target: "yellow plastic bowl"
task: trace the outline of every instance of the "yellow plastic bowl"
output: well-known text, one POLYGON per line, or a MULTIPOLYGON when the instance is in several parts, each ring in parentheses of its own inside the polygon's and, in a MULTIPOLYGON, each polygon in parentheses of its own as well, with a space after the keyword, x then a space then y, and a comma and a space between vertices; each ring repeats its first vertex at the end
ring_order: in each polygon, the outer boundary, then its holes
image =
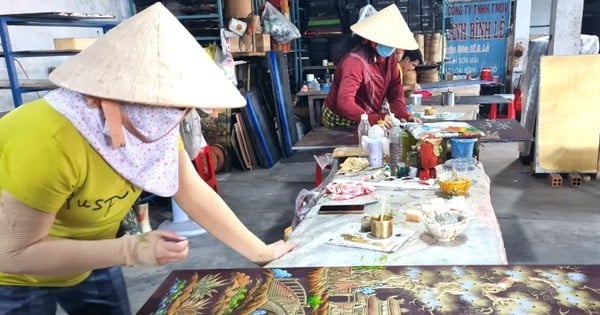
POLYGON ((467 193, 471 186, 472 181, 468 178, 460 175, 454 175, 450 174, 437 179, 441 190, 446 196, 461 196, 467 193))

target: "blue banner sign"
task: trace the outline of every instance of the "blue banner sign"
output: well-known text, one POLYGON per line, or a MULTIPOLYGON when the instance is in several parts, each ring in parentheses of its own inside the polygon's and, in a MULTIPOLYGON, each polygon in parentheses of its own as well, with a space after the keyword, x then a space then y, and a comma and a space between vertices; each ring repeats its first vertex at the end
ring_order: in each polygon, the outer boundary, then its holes
POLYGON ((493 76, 499 76, 501 83, 504 79, 506 68, 507 40, 509 28, 510 0, 492 0, 482 1, 456 2, 448 3, 447 16, 451 18, 453 28, 447 31, 446 71, 455 74, 471 74, 473 78, 478 77, 483 67, 491 67, 493 76))

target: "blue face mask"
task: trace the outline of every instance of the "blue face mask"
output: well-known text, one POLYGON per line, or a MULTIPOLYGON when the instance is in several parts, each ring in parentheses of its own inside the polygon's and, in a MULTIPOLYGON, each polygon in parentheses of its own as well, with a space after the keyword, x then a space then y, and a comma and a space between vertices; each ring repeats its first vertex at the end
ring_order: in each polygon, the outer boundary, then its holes
POLYGON ((382 57, 388 57, 394 53, 395 49, 394 47, 391 47, 380 44, 377 44, 376 47, 376 52, 382 57))

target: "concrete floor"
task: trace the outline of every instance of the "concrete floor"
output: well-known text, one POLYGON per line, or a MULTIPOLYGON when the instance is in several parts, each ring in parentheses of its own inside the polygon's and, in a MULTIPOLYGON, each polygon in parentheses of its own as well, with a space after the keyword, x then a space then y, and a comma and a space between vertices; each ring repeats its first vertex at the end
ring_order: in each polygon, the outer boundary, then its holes
MULTIPOLYGON (((596 248, 600 236, 600 182, 585 182, 581 188, 565 187, 551 189, 545 176, 533 176, 528 167, 521 164, 518 158, 518 149, 516 143, 483 144, 480 149, 480 159, 492 181, 491 191, 492 203, 500 225, 508 258, 509 264, 600 264, 600 252, 596 248)), ((314 185, 314 161, 311 152, 297 152, 293 157, 281 160, 272 169, 259 169, 247 172, 234 171, 217 175, 220 193, 244 223, 255 233, 267 242, 275 241, 280 238, 285 227, 290 224, 296 195, 302 188, 311 189, 314 185)), ((132 310, 137 311, 172 269, 200 269, 258 267, 208 235, 190 238, 191 248, 189 258, 181 263, 160 267, 139 266, 124 268, 132 310)), ((168 200, 156 200, 151 206, 153 227, 170 216, 168 200)))

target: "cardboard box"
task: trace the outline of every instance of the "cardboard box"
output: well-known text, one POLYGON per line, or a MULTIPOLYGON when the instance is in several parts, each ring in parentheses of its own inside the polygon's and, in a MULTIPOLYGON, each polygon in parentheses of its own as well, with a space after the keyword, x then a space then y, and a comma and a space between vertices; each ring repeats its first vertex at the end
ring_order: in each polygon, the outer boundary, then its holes
POLYGON ((271 50, 271 47, 270 42, 271 44, 270 35, 268 34, 256 34, 253 36, 254 40, 254 51, 257 52, 265 52, 271 50))
POLYGON ((226 0, 225 3, 226 19, 235 18, 240 18, 244 19, 253 13, 252 8, 252 0, 226 0))
POLYGON ((409 14, 409 9, 408 4, 401 4, 403 5, 398 5, 398 8, 401 13, 405 19, 406 20, 408 18, 409 14))
POLYGON ((247 35, 243 37, 235 36, 228 38, 231 53, 242 53, 265 52, 271 49, 271 42, 269 34, 255 34, 251 37, 247 35))
POLYGON ((434 30, 434 26, 433 17, 431 16, 422 16, 421 19, 421 31, 429 32, 434 30))
POLYGON ((229 37, 228 40, 230 51, 232 53, 238 53, 245 52, 241 50, 241 44, 240 46, 241 37, 237 36, 232 36, 234 37, 229 37))
POLYGON ((423 14, 425 14, 424 11, 428 11, 432 9, 434 6, 434 1, 432 0, 420 0, 420 5, 422 13, 423 14))
POLYGON ((82 50, 86 48, 92 44, 97 38, 54 38, 54 46, 56 50, 82 50))
POLYGON ((262 32, 262 27, 260 17, 259 15, 253 15, 248 24, 249 29, 251 29, 254 34, 261 34, 262 32))

